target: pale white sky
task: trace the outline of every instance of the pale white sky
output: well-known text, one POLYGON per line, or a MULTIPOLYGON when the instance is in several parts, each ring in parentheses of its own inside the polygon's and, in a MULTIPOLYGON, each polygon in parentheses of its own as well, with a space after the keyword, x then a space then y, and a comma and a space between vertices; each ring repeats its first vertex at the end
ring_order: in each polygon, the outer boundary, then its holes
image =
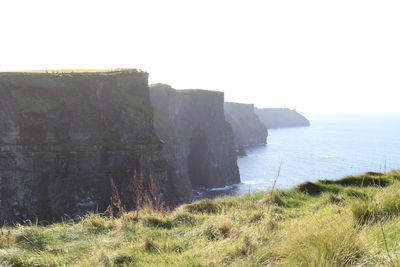
POLYGON ((260 107, 277 107, 286 106, 307 112, 314 111, 400 111, 399 91, 400 83, 400 1, 338 0, 327 1, 273 0, 214 1, 167 0, 113 1, 67 0, 32 1, 0 0, 0 70, 70 68, 139 68, 150 72, 150 82, 165 82, 176 88, 198 88, 225 91, 226 100, 255 104, 260 107))

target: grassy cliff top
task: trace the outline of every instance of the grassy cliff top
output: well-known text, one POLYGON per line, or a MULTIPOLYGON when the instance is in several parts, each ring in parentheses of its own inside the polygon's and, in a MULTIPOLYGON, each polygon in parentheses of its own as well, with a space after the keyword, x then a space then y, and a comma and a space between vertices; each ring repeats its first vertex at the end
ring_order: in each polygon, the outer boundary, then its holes
POLYGON ((269 191, 232 197, 224 197, 211 200, 205 199, 189 204, 183 205, 172 211, 159 211, 148 206, 137 212, 127 212, 117 219, 98 215, 90 214, 76 222, 68 221, 47 226, 33 225, 2 228, 0 234, 0 265, 9 266, 400 266, 400 171, 392 171, 384 174, 371 172, 355 176, 350 176, 337 180, 324 180, 314 183, 306 182, 290 190, 269 191))
POLYGON ((241 106, 250 107, 254 108, 254 104, 250 103, 244 103, 230 102, 226 102, 226 101, 223 103, 229 106, 241 106))
POLYGON ((209 94, 213 94, 224 95, 224 92, 216 90, 202 89, 177 89, 177 92, 184 93, 192 93, 209 94))
POLYGON ((82 74, 87 73, 92 73, 101 74, 125 72, 132 73, 141 73, 145 71, 143 71, 135 69, 118 68, 116 69, 61 69, 39 70, 22 70, 4 71, 0 71, 0 74, 7 73, 17 73, 38 74, 65 74, 78 73, 82 74))
POLYGON ((152 89, 161 90, 172 90, 177 92, 175 93, 191 93, 210 94, 210 93, 213 94, 224 95, 224 92, 215 90, 201 89, 176 89, 171 87, 170 85, 161 83, 154 83, 156 84, 151 84, 148 86, 152 89))

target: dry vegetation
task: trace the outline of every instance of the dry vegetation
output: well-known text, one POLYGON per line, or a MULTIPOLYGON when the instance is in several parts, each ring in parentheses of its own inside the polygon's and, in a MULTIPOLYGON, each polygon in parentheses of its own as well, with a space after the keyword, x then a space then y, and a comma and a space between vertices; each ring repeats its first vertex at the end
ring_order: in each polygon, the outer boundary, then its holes
POLYGON ((314 183, 304 183, 293 189, 244 195, 235 197, 227 197, 210 200, 206 199, 190 204, 183 205, 172 211, 161 211, 148 205, 142 207, 140 212, 126 212, 116 219, 91 213, 75 222, 71 221, 45 226, 35 224, 1 229, 0 236, 0 262, 5 266, 400 266, 400 171, 393 171, 385 174, 368 173, 357 176, 349 176, 337 181, 326 180, 314 183))

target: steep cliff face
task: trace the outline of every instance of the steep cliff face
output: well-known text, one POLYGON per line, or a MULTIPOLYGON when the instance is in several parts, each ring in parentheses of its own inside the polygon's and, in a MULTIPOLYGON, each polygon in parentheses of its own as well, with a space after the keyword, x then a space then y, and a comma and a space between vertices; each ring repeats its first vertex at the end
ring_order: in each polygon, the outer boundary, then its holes
POLYGON ((166 179, 165 164, 160 154, 163 145, 153 130, 153 121, 147 81, 149 74, 130 70, 96 73, 0 73, 0 219, 11 221, 36 218, 43 220, 50 220, 66 215, 80 215, 88 211, 104 211, 110 203, 111 189, 109 179, 113 178, 118 187, 124 204, 129 207, 134 203, 133 185, 138 176, 142 175, 145 181, 144 188, 150 179, 158 182, 166 179))
POLYGON ((226 102, 224 104, 224 110, 226 119, 232 126, 235 138, 235 143, 237 147, 247 146, 258 145, 266 144, 268 133, 267 129, 264 124, 262 124, 255 112, 253 104, 246 104, 226 102))
POLYGON ((176 90, 167 85, 157 84, 150 87, 150 94, 155 116, 155 128, 158 135, 165 143, 165 154, 168 159, 168 175, 170 183, 169 190, 177 198, 171 201, 180 201, 190 198, 192 187, 212 187, 238 183, 240 179, 235 155, 233 134, 231 126, 225 120, 223 108, 224 95, 220 92, 201 90, 176 90))
POLYGON ((310 126, 309 120, 295 110, 291 110, 287 108, 263 108, 261 109, 256 109, 256 113, 259 117, 262 123, 264 123, 268 129, 273 128, 291 127, 295 127, 310 126))

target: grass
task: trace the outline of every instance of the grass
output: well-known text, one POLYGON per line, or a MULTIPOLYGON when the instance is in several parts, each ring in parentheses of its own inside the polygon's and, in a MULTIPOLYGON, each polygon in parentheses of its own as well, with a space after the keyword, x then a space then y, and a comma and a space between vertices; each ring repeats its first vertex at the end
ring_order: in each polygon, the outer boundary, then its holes
POLYGON ((369 173, 348 177, 335 181, 326 180, 313 183, 305 183, 291 190, 276 190, 272 192, 262 192, 232 197, 223 197, 210 200, 206 199, 190 204, 183 205, 171 211, 159 211, 146 206, 141 209, 139 213, 125 212, 120 218, 110 218, 96 214, 88 214, 77 222, 70 221, 44 226, 33 224, 2 228, 0 232, 0 266, 400 266, 400 171, 393 171, 383 174, 369 173), (380 179, 386 183, 368 183, 372 179, 380 179))
POLYGON ((390 187, 384 189, 377 193, 371 198, 362 198, 352 202, 350 205, 354 218, 359 224, 363 224, 374 223, 389 219, 394 216, 398 216, 400 213, 400 186, 397 184, 390 187))

